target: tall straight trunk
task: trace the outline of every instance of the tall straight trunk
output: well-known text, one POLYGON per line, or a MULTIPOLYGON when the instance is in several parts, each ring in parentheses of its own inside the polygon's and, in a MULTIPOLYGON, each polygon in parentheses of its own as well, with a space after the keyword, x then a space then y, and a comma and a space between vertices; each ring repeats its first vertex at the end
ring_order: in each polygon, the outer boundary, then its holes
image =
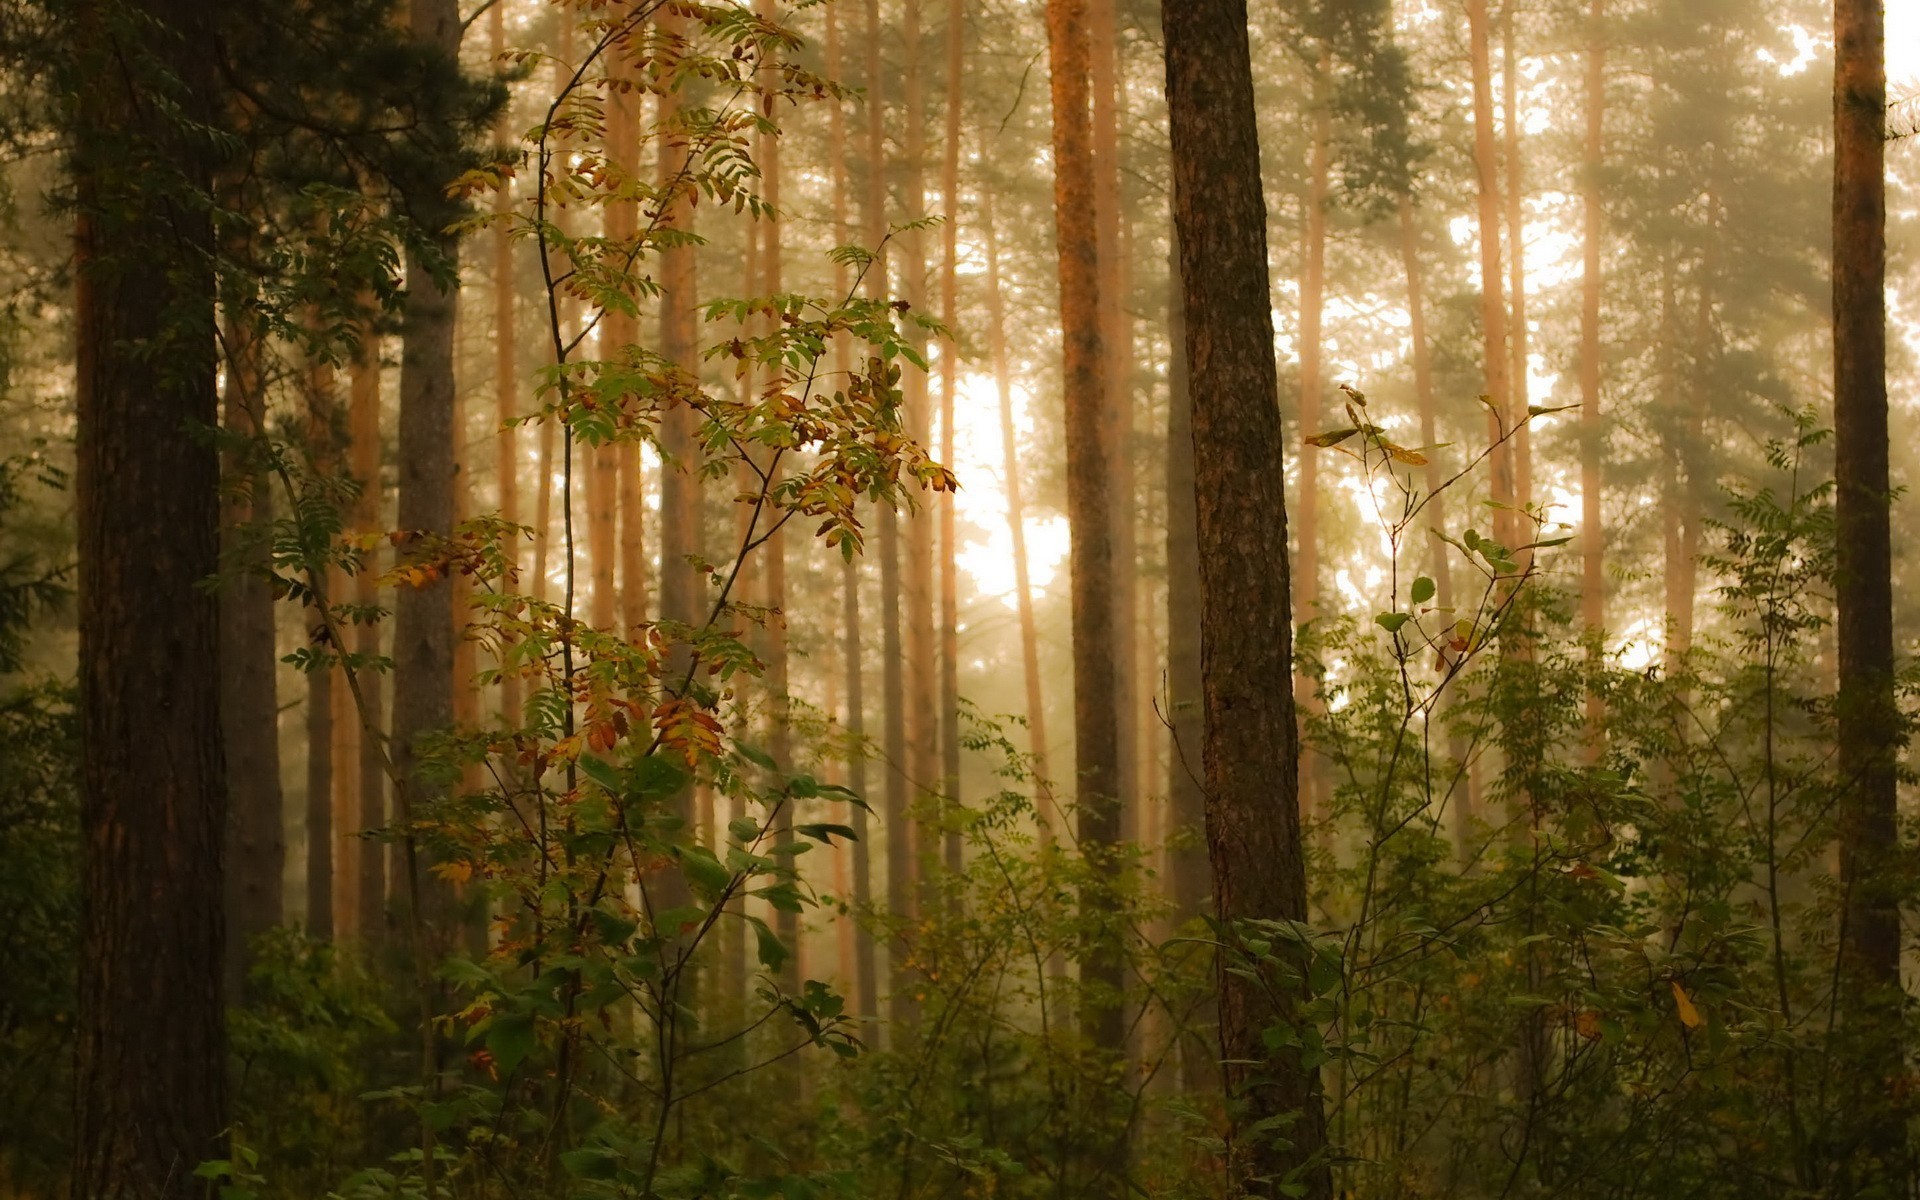
MULTIPOLYGON (((1505 185, 1504 201, 1508 246, 1509 291, 1511 308, 1510 337, 1510 411, 1516 419, 1526 416, 1529 403, 1529 340, 1525 248, 1524 182, 1520 143, 1520 115, 1518 99, 1519 59, 1516 44, 1515 4, 1507 3, 1502 11, 1503 105, 1505 185)), ((1522 423, 1513 441, 1515 499, 1523 504, 1533 501, 1530 427, 1522 423)))
MULTIPOLYGON (((1078 841, 1099 880, 1082 900, 1092 913, 1105 914, 1112 904, 1110 879, 1117 866, 1114 851, 1121 835, 1119 806, 1119 722, 1115 693, 1114 565, 1112 560, 1110 493, 1103 428, 1109 398, 1100 326, 1099 271, 1091 129, 1091 53, 1086 0, 1049 0, 1046 11, 1053 117, 1054 199, 1059 270, 1068 498, 1078 841)), ((1124 1012, 1118 1001, 1125 981, 1118 948, 1109 937, 1096 936, 1085 949, 1080 974, 1089 995, 1082 1014, 1083 1033, 1095 1046, 1114 1051, 1124 1047, 1124 1012)))
MULTIPOLYGON (((1325 263, 1331 167, 1330 48, 1321 46, 1314 78, 1313 120, 1300 295, 1300 387, 1298 403, 1299 437, 1321 433, 1324 349, 1325 263)), ((1319 616, 1320 454, 1306 446, 1298 457, 1297 511, 1294 535, 1298 558, 1292 577, 1294 611, 1307 621, 1319 616)), ((1299 779, 1300 810, 1311 817, 1323 809, 1321 765, 1310 752, 1303 751, 1299 779)), ((1310 713, 1315 712, 1318 698, 1315 683, 1295 666, 1293 686, 1297 701, 1310 713)))
MULTIPOLYGON (((1601 182, 1605 149, 1605 0, 1590 0, 1586 79, 1586 114, 1582 190, 1582 278, 1580 384, 1582 401, 1581 424, 1582 558, 1581 619, 1597 655, 1601 653, 1606 623, 1604 560, 1606 541, 1602 510, 1602 466, 1606 428, 1602 415, 1600 322, 1602 293, 1602 243, 1604 216, 1601 182)), ((1597 761, 1604 751, 1605 715, 1603 699, 1596 688, 1587 695, 1585 741, 1589 758, 1597 761)))
POLYGON ((245 312, 227 320, 224 419, 227 433, 240 441, 225 456, 226 501, 222 518, 223 564, 227 574, 219 591, 221 722, 227 762, 228 804, 226 899, 228 907, 227 985, 229 997, 240 997, 250 963, 252 940, 281 922, 285 849, 276 685, 275 601, 265 571, 272 533, 272 481, 264 469, 260 439, 265 436, 264 349, 245 312))
POLYGON ((1894 1187, 1910 1169, 1904 1104, 1895 1088, 1903 1067, 1900 901, 1904 891, 1898 860, 1897 761, 1904 734, 1896 699, 1891 576, 1889 435, 1886 369, 1885 33, 1883 0, 1835 0, 1835 111, 1836 145, 1833 202, 1833 288, 1836 504, 1839 777, 1848 784, 1840 812, 1840 869, 1845 900, 1840 956, 1850 1047, 1846 1093, 1866 1110, 1855 1109, 1852 1184, 1867 1194, 1894 1187))
MULTIPOLYGON (((558 451, 556 439, 567 434, 552 420, 541 420, 538 425, 534 527, 534 567, 531 594, 536 601, 547 602, 551 590, 550 575, 553 564, 553 518, 554 480, 558 451)), ((571 83, 576 14, 565 8, 560 10, 551 71, 551 91, 557 99, 571 83)), ((558 315, 563 337, 571 338, 576 304, 570 295, 561 296, 558 303, 558 315)), ((550 218, 562 236, 573 236, 573 214, 562 204, 552 208, 550 218)), ((552 274, 556 276, 567 269, 553 251, 544 249, 552 274)), ((569 561, 563 568, 569 574, 575 565, 569 561)), ((668 24, 662 21, 663 36, 668 24)), ((671 423, 671 414, 662 425, 671 423)), ((668 106, 663 99, 663 113, 668 106)))
MULTIPOLYGON (((1470 29, 1474 133, 1474 159, 1477 181, 1477 228, 1479 244, 1484 375, 1489 412, 1489 442, 1499 437, 1502 428, 1510 428, 1513 417, 1505 292, 1501 266, 1501 183, 1494 124, 1487 0, 1465 0, 1470 29)), ((1513 455, 1510 443, 1501 445, 1492 455, 1492 499, 1497 505, 1512 505, 1516 493, 1513 455)), ((1504 508, 1494 513, 1495 538, 1512 547, 1516 523, 1504 508)))
MULTIPOLYGON (((1165 455, 1167 592, 1165 601, 1167 718, 1171 726, 1170 772, 1167 781, 1166 869, 1174 922, 1184 926, 1211 913, 1211 871, 1206 848, 1205 735, 1201 624, 1202 589, 1197 526, 1192 408, 1183 289, 1177 244, 1171 248, 1167 296, 1169 349, 1167 441, 1165 455)), ((1179 1058, 1182 1087, 1190 1094, 1201 1095, 1220 1086, 1220 1065, 1217 1044, 1210 1031, 1182 1038, 1179 1058)), ((1215 1017, 1210 1004, 1190 1025, 1208 1026, 1215 1017)))
MULTIPOLYGON (((842 667, 845 677, 846 728, 855 751, 849 764, 848 787, 864 801, 867 791, 864 655, 859 567, 853 559, 842 559, 842 667)), ((850 847, 853 903, 857 918, 843 918, 843 938, 851 942, 855 990, 851 1007, 855 1013, 873 1015, 878 998, 875 947, 865 919, 872 902, 868 810, 863 803, 851 807, 848 821, 855 834, 850 847)), ((849 216, 847 157, 848 145, 844 104, 835 101, 830 108, 830 153, 835 243, 844 246, 853 240, 849 216)), ((842 52, 837 5, 826 10, 825 67, 828 78, 838 80, 842 71, 842 52)), ((845 380, 851 369, 851 344, 842 336, 833 345, 833 367, 836 379, 845 380)), ((851 287, 849 267, 843 259, 835 263, 834 298, 847 298, 851 287)))
POLYGON ((77 7, 76 65, 81 75, 70 158, 76 215, 74 296, 80 733, 81 899, 71 1190, 74 1200, 188 1200, 204 1192, 194 1166, 225 1154, 228 1064, 222 983, 227 782, 222 757, 218 604, 200 585, 219 566, 219 455, 198 432, 217 424, 211 165, 182 124, 215 122, 208 44, 225 5, 171 0, 122 5, 88 0, 77 7))
MULTIPOLYGON (((492 232, 492 278, 495 410, 495 471, 497 508, 501 519, 511 524, 520 521, 518 428, 511 423, 520 411, 516 316, 517 278, 509 217, 514 209, 511 188, 503 186, 494 193, 493 209, 497 222, 492 232)), ((506 52, 505 4, 495 3, 489 11, 489 46, 495 62, 506 52)), ((502 678, 500 706, 508 725, 518 725, 520 718, 520 680, 510 675, 502 678)), ((495 143, 504 148, 512 144, 511 111, 504 105, 495 132, 495 143)), ((514 538, 502 547, 511 568, 517 571, 523 564, 520 539, 514 538)))
MULTIPOLYGON (((457 293, 435 280, 422 254, 410 249, 407 255, 398 424, 398 529, 430 537, 448 535, 454 523, 456 501, 454 335, 457 312, 457 293)), ((400 589, 394 604, 392 741, 394 762, 409 796, 426 797, 432 792, 416 774, 422 738, 449 725, 453 718, 453 669, 455 634, 449 582, 439 580, 400 589)), ((410 33, 417 46, 450 60, 457 58, 462 26, 455 0, 410 0, 410 33)), ((458 256, 458 238, 446 229, 454 214, 437 195, 414 198, 415 210, 437 253, 450 262, 458 256)), ((417 894, 422 925, 442 926, 451 915, 450 890, 443 880, 424 874, 408 888, 417 894)), ((436 927, 430 948, 439 949, 445 930, 436 927)))
POLYGON ((1094 202, 1098 260, 1098 304, 1107 391, 1102 441, 1109 481, 1109 519, 1114 569, 1113 578, 1115 707, 1119 715, 1119 754, 1115 796, 1125 837, 1138 840, 1138 808, 1144 802, 1140 779, 1138 710, 1141 706, 1137 631, 1139 620, 1134 473, 1131 452, 1134 395, 1131 385, 1131 333, 1126 305, 1129 275, 1123 229, 1122 154, 1119 127, 1122 105, 1115 0, 1088 0, 1091 71, 1094 202))
MULTIPOLYGON (((902 628, 899 515, 890 507, 881 513, 878 546, 881 579, 883 746, 886 782, 883 812, 887 866, 886 899, 888 913, 901 921, 913 916, 914 853, 909 811, 906 708, 902 628)), ((883 247, 887 237, 884 73, 881 56, 881 28, 878 0, 868 0, 864 16, 866 104, 866 184, 862 212, 866 245, 882 255, 868 270, 869 295, 877 299, 887 298, 889 255, 883 247)), ((896 940, 889 948, 888 1018, 895 1028, 902 1028, 913 1020, 914 1007, 904 945, 896 940)))
MULTIPOLYGON (((695 627, 705 621, 703 579, 687 560, 704 544, 694 416, 685 406, 674 406, 661 420, 659 442, 662 459, 660 493, 659 618, 666 621, 695 627)), ((697 248, 691 243, 675 243, 662 251, 658 262, 660 354, 680 370, 697 379, 700 369, 697 320, 697 248)), ((671 90, 657 97, 661 132, 657 186, 674 197, 659 225, 688 234, 695 233, 697 209, 682 192, 686 185, 689 153, 679 126, 683 97, 671 90)), ((664 9, 655 24, 655 36, 668 45, 685 38, 686 17, 664 9)), ((654 902, 670 907, 683 901, 687 893, 677 874, 668 871, 663 895, 654 902)), ((691 828, 695 815, 695 798, 690 788, 674 799, 676 814, 691 828)))
MULTIPOLYGON (((609 625, 615 618, 629 636, 647 617, 648 574, 644 534, 645 515, 643 465, 638 442, 625 441, 608 448, 599 465, 610 476, 606 481, 609 531, 617 524, 618 594, 609 616, 609 625)), ((619 172, 637 181, 641 170, 640 148, 641 92, 615 89, 607 97, 606 126, 609 159, 619 172)), ((602 316, 600 358, 613 360, 639 340, 638 317, 609 309, 602 316)), ((607 205, 604 232, 617 246, 631 243, 639 231, 639 208, 637 202, 622 199, 607 205)), ((628 55, 618 53, 609 67, 618 82, 637 84, 635 67, 628 55)), ((609 577, 607 588, 615 588, 609 577)))
POLYGON ((1052 806, 1051 775, 1042 678, 1039 661, 1037 625, 1024 520, 1024 505, 1013 406, 1012 375, 1006 340, 1006 319, 992 193, 986 190, 982 197, 982 220, 987 262, 986 274, 990 347, 998 393, 1003 453, 1004 492, 1011 539, 1029 735, 1029 753, 1039 786, 1037 807, 1045 836, 1051 839, 1056 814, 1052 806))
MULTIPOLYGON (((386 864, 381 844, 370 836, 386 827, 388 781, 381 747, 369 732, 384 728, 383 680, 377 675, 368 675, 362 696, 366 711, 356 717, 357 770, 356 849, 358 864, 355 911, 358 935, 371 943, 384 939, 388 930, 386 864)), ((370 322, 361 330, 359 345, 350 368, 350 421, 351 474, 361 488, 353 512, 353 527, 364 533, 373 533, 382 526, 383 506, 380 339, 370 322)), ((371 560, 354 576, 355 603, 369 608, 378 602, 377 567, 371 560)), ((367 661, 381 654, 380 625, 369 623, 355 626, 353 651, 367 661)))
MULTIPOLYGON (((1240 945, 1238 922, 1308 918, 1297 787, 1299 753, 1292 690, 1273 685, 1291 674, 1291 627, 1283 469, 1257 128, 1245 0, 1189 0, 1162 8, 1173 168, 1174 210, 1185 305, 1185 344, 1190 366, 1204 694, 1207 832, 1216 906, 1231 948, 1240 945)), ((1331 1195, 1331 1176, 1321 1158, 1325 1137, 1316 1073, 1292 1049, 1270 1050, 1263 1034, 1292 1018, 1299 995, 1278 970, 1242 974, 1236 949, 1221 955, 1218 983, 1221 1049, 1230 1104, 1229 1181, 1292 1179, 1311 1200, 1331 1195), (1259 1133, 1260 1123, 1282 1118, 1281 1134, 1259 1133)))
MULTIPOLYGON (((934 557, 935 518, 922 509, 911 512, 905 522, 906 558, 902 597, 905 608, 905 663, 907 766, 910 789, 924 795, 937 791, 938 753, 938 697, 935 630, 934 557)), ((925 214, 926 117, 922 63, 923 37, 919 0, 904 0, 902 38, 904 44, 903 95, 904 132, 900 169, 902 218, 918 222, 925 214)), ((924 233, 911 228, 900 235, 901 294, 912 312, 929 312, 924 233)), ((923 446, 931 445, 931 406, 928 373, 908 365, 902 379, 908 435, 923 446)), ((925 825, 913 823, 913 856, 923 903, 934 876, 925 869, 936 855, 937 824, 925 825)), ((907 327, 907 337, 925 356, 927 335, 916 323, 907 327)))
MULTIPOLYGON (((330 941, 335 938, 334 892, 336 869, 334 849, 337 803, 335 778, 338 744, 334 728, 334 685, 337 668, 308 672, 305 727, 307 753, 305 794, 306 872, 305 926, 311 936, 330 941)), ((317 356, 307 363, 304 381, 306 450, 316 476, 329 477, 336 473, 337 416, 334 369, 317 356)), ((325 622, 311 616, 307 634, 312 644, 323 645, 325 622)), ((338 601, 336 572, 329 577, 328 599, 338 601)))
MULTIPOLYGON (((940 563, 940 713, 941 793, 948 809, 960 808, 961 734, 959 723, 959 620, 956 493, 947 490, 938 496, 940 563)), ((951 331, 959 328, 958 285, 960 201, 959 188, 965 56, 965 0, 949 0, 947 8, 945 102, 945 137, 941 188, 947 218, 943 229, 942 320, 951 331)), ((956 345, 950 340, 942 347, 939 461, 951 465, 954 461, 959 360, 956 345)), ((958 873, 962 866, 962 837, 957 822, 950 822, 945 835, 944 858, 948 871, 958 873)))
MULTIPOLYGON (((783 771, 794 767, 789 701, 790 682, 789 641, 785 615, 787 570, 785 538, 781 529, 773 528, 762 548, 763 592, 761 602, 771 613, 766 633, 766 688, 769 699, 770 754, 783 771)), ((758 160, 762 178, 762 193, 772 214, 755 223, 754 230, 761 240, 759 292, 768 296, 784 292, 782 218, 783 186, 782 140, 776 133, 764 136, 758 160)), ((793 994, 799 992, 805 966, 798 913, 783 907, 772 914, 776 935, 790 951, 780 970, 781 985, 793 994)), ((788 804, 776 816, 775 844, 778 852, 790 855, 795 842, 793 805, 788 804)), ((777 17, 774 0, 758 0, 758 11, 762 19, 772 23, 777 17)), ((769 477, 777 487, 779 471, 776 466, 769 477)))
MULTIPOLYGON (((1331 70, 1331 52, 1322 46, 1314 78, 1314 104, 1302 257, 1299 321, 1300 332, 1298 418, 1302 438, 1321 433, 1321 403, 1323 386, 1325 270, 1332 134, 1328 76, 1331 70)), ((1292 576, 1294 610, 1310 621, 1318 612, 1319 554, 1319 455, 1309 449, 1299 455, 1295 523, 1296 561, 1292 576)), ((1310 682, 1296 681, 1296 694, 1310 696, 1310 682)), ((1302 806, 1311 812, 1313 802, 1303 795, 1302 806)))

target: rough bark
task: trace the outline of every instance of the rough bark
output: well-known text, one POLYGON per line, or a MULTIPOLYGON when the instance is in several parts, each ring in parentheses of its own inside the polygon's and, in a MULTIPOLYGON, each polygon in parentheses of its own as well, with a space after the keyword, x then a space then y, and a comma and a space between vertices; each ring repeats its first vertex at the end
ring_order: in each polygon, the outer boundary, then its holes
POLYGON ((1834 108, 1836 147, 1833 198, 1833 277, 1838 671, 1838 772, 1846 787, 1840 814, 1840 875, 1845 898, 1840 956, 1850 1057, 1844 1088, 1858 1106, 1842 1141, 1843 1181, 1858 1194, 1873 1194, 1907 1176, 1906 1112, 1895 1081, 1903 1077, 1900 899, 1896 762, 1904 736, 1895 690, 1891 573, 1889 435, 1886 366, 1885 32, 1882 0, 1836 0, 1834 108))
MULTIPOLYGON (((1054 198, 1060 289, 1068 510, 1072 538, 1069 552, 1076 763, 1076 822, 1080 850, 1103 876, 1115 870, 1114 849, 1121 836, 1119 803, 1119 720, 1115 694, 1114 565, 1112 555, 1110 494, 1103 426, 1109 400, 1100 324, 1099 253, 1094 204, 1091 115, 1091 53, 1086 0, 1049 0, 1046 11, 1053 118, 1054 198)), ((1083 1034, 1096 1046, 1115 1051, 1124 1047, 1124 1012, 1119 1002, 1124 980, 1118 949, 1105 937, 1094 937, 1082 953, 1081 980, 1089 994, 1082 1013, 1083 1034)), ((1093 914, 1110 910, 1110 887, 1103 884, 1092 887, 1082 901, 1093 914)))
MULTIPOLYGON (((1291 672, 1291 631, 1282 449, 1267 272, 1266 221, 1244 0, 1192 0, 1162 7, 1177 232, 1186 316, 1185 344, 1190 366, 1204 689, 1208 840, 1216 908, 1234 944, 1237 923, 1253 920, 1303 921, 1308 916, 1297 788, 1298 748, 1293 696, 1283 684, 1291 672)), ((1291 1019, 1292 998, 1278 979, 1251 980, 1237 973, 1229 950, 1218 971, 1221 1050, 1230 1103, 1230 1167, 1233 1185, 1250 1194, 1271 1195, 1289 1179, 1315 1200, 1331 1194, 1330 1175, 1323 1160, 1324 1122, 1315 1075, 1290 1050, 1268 1051, 1262 1033, 1291 1019), (1257 1121, 1289 1116, 1282 1142, 1245 1133, 1257 1121)))
POLYGON ((219 457, 203 434, 218 423, 210 165, 174 121, 212 121, 205 47, 221 5, 173 0, 114 5, 90 1, 77 9, 79 88, 71 154, 76 209, 75 268, 79 685, 83 841, 72 1189, 74 1200, 188 1200, 204 1190, 191 1171, 204 1159, 219 1157, 228 1114, 222 965, 225 940, 223 858, 227 795, 221 740, 217 600, 199 585, 218 569, 219 457), (172 81, 125 69, 129 62, 159 64, 172 81))

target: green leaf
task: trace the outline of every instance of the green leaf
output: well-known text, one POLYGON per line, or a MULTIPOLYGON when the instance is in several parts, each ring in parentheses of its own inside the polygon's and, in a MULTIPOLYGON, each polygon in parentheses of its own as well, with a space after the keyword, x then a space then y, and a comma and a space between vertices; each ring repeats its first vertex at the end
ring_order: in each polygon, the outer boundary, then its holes
POLYGON ((612 764, 602 759, 583 756, 579 761, 580 770, 591 780, 613 794, 620 795, 625 791, 626 783, 619 769, 612 764))
POLYGON ((486 1038, 486 1048, 493 1058, 497 1069, 502 1075, 511 1074, 538 1045, 537 1031, 532 1017, 524 1014, 507 1014, 495 1018, 488 1027, 486 1038))
POLYGON ((1435 596, 1437 589, 1435 581, 1429 577, 1421 576, 1413 582, 1411 590, 1411 602, 1417 605, 1427 603, 1435 596))
POLYGON ((1324 448, 1333 448, 1361 431, 1356 427, 1349 427, 1344 429, 1334 430, 1304 438, 1306 444, 1324 448))
POLYGON ((658 799, 673 796, 685 788, 689 780, 687 769, 664 756, 656 754, 640 759, 630 771, 631 786, 636 797, 643 799, 658 799))
POLYGON ((1403 626, 1411 619, 1410 614, 1390 612, 1383 612, 1376 615, 1375 623, 1390 633, 1398 633, 1403 626))
POLYGON ((834 835, 849 841, 858 841, 856 832, 846 825, 829 823, 808 823, 794 825, 794 833, 831 845, 834 835))
POLYGON ((712 852, 703 847, 684 847, 679 850, 683 872, 695 887, 711 895, 717 896, 729 886, 733 877, 732 872, 715 858, 712 852))
POLYGON ((747 918, 755 930, 757 955, 761 964, 771 970, 778 970, 790 956, 790 951, 761 918, 751 916, 747 918))

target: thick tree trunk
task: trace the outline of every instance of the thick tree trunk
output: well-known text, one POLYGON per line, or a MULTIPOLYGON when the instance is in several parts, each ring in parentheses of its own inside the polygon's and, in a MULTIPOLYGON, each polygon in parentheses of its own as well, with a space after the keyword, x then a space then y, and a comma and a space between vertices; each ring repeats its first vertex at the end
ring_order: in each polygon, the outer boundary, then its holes
POLYGON ((1835 107, 1836 149, 1833 200, 1833 282, 1838 662, 1838 772, 1847 789, 1841 806, 1840 867, 1845 900, 1840 958, 1851 1059, 1843 1089, 1856 1106, 1840 1160, 1853 1165, 1841 1175, 1854 1194, 1876 1194, 1904 1178, 1910 1166, 1905 1122, 1911 1102, 1900 1101, 1896 1081, 1903 1077, 1900 899, 1903 893, 1898 855, 1897 761, 1904 734, 1896 701, 1892 611, 1888 400, 1886 378, 1885 32, 1883 0, 1835 0, 1835 107))
POLYGON ((227 990, 230 998, 239 999, 251 963, 251 942, 283 919, 282 887, 286 856, 276 688, 277 658, 274 598, 264 567, 270 550, 273 482, 262 467, 265 407, 262 347, 246 313, 238 313, 226 322, 225 429, 236 441, 225 457, 225 509, 222 520, 223 564, 226 574, 219 592, 221 651, 221 723, 226 754, 229 797, 226 888, 228 909, 227 990))
MULTIPOLYGON (((1606 432, 1602 411, 1600 322, 1602 293, 1602 243, 1604 216, 1600 176, 1604 167, 1605 63, 1605 0, 1590 0, 1586 81, 1586 121, 1582 189, 1582 282, 1580 384, 1582 401, 1581 424, 1582 558, 1581 617, 1588 638, 1604 638, 1606 623, 1604 560, 1606 541, 1602 509, 1602 469, 1606 432)), ((1585 742, 1590 761, 1598 761, 1604 753, 1605 721, 1604 702, 1596 689, 1587 696, 1585 742)), ((1604 652, 1596 640, 1595 653, 1604 652)))
POLYGON ((87 0, 75 12, 81 87, 71 149, 76 211, 75 268, 79 685, 82 845, 72 1196, 77 1200, 187 1200, 203 1193, 194 1166, 218 1156, 227 1122, 227 1073, 222 968, 225 940, 223 858, 228 793, 220 742, 219 636, 216 598, 199 585, 219 567, 219 457, 203 435, 218 422, 210 166, 175 122, 212 122, 207 44, 221 5, 168 0, 122 5, 87 0))
MULTIPOLYGON (((1119 719, 1115 694, 1114 565, 1112 555, 1110 493, 1103 428, 1108 400, 1105 354, 1100 335, 1099 264, 1092 157, 1090 47, 1086 0, 1048 0, 1047 23, 1053 116, 1054 198, 1059 269, 1065 411, 1076 764, 1077 831, 1080 848, 1100 877, 1116 871, 1115 849, 1121 835, 1119 802, 1119 719)), ((1085 949, 1080 976, 1088 995, 1082 1015, 1083 1034, 1096 1046, 1117 1051, 1124 1047, 1123 970, 1117 946, 1101 936, 1085 949)), ((1110 886, 1092 886, 1083 901, 1094 914, 1111 909, 1110 886)))
POLYGON ((1045 839, 1052 840, 1057 813, 1054 806, 1042 676, 1039 661, 1039 643, 1024 520, 1024 505, 1013 406, 1012 376, 1006 341, 1006 317, 992 195, 984 193, 982 221, 986 251, 989 339, 998 394, 1003 453, 1004 490, 1011 541, 1025 689, 1030 754, 1036 782, 1036 807, 1045 839))
MULTIPOLYGON (((1291 674, 1291 634, 1282 439, 1278 416, 1260 160, 1244 0, 1192 0, 1163 7, 1175 206, 1190 369, 1204 686, 1208 841, 1217 910, 1234 946, 1236 923, 1251 920, 1306 920, 1306 885, 1297 791, 1298 751, 1293 695, 1275 683, 1291 674)), ((1285 1181, 1315 1200, 1331 1194, 1316 1073, 1289 1050, 1270 1051, 1262 1035, 1290 1018, 1296 999, 1275 971, 1249 980, 1229 949, 1218 973, 1221 1047, 1231 1105, 1230 1165, 1233 1187, 1258 1195, 1273 1195, 1285 1181), (1273 1117, 1287 1120, 1279 1137, 1248 1132, 1273 1117)))
MULTIPOLYGON (((455 520, 454 333, 457 308, 456 291, 435 280, 425 258, 411 249, 407 255, 398 426, 398 529, 430 538, 449 535, 455 520)), ((443 579, 400 589, 394 603, 392 742, 394 763, 411 797, 425 798, 433 792, 416 774, 422 738, 452 723, 454 707, 452 682, 455 638, 450 583, 443 579)), ((410 0, 410 30, 414 41, 430 52, 456 58, 462 29, 455 0, 410 0)), ((450 891, 444 882, 422 871, 406 884, 422 925, 443 926, 451 914, 450 891)), ((454 215, 438 194, 413 199, 425 235, 448 262, 458 257, 458 238, 444 230, 454 215)), ((442 948, 445 928, 434 928, 428 952, 442 948)))

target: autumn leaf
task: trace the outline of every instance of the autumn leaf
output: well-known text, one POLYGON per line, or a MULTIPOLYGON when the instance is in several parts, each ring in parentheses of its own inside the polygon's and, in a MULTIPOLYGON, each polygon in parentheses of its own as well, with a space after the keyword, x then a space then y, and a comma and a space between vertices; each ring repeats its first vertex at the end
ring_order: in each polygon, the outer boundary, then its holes
POLYGON ((1670 984, 1679 1017, 1683 1025, 1689 1029, 1698 1029, 1704 1025, 1704 1019, 1685 990, 1678 981, 1674 979, 1670 984))
POLYGON ((1589 1041, 1599 1041, 1602 1035, 1601 1020, 1599 1014, 1592 1010, 1581 1010, 1575 1014, 1575 1028, 1578 1035, 1589 1041))
POLYGON ((473 872, 472 863, 462 860, 453 860, 433 864, 431 868, 434 874, 451 883, 462 886, 471 879, 473 872))

